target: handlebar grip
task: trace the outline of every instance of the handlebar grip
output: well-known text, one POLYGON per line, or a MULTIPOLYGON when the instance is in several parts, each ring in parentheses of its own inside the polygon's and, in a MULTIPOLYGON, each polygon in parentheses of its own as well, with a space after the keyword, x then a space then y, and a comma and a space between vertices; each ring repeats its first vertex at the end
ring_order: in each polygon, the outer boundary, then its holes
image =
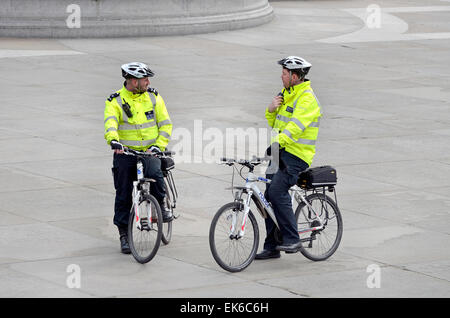
POLYGON ((223 157, 219 159, 221 160, 219 161, 224 162, 237 162, 233 159, 223 157))
POLYGON ((134 150, 130 148, 126 147, 124 147, 124 149, 125 151, 133 154, 137 154, 137 151, 134 150))
POLYGON ((123 150, 124 148, 124 146, 122 144, 115 140, 112 140, 110 143, 111 149, 116 150, 123 150))

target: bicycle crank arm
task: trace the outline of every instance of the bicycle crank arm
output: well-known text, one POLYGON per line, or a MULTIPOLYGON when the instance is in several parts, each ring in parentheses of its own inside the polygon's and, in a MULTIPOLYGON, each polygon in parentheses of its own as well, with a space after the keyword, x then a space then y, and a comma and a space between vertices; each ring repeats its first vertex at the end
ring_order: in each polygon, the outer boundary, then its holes
POLYGON ((324 227, 323 225, 321 226, 315 227, 301 231, 298 231, 299 234, 303 234, 309 232, 315 231, 319 231, 325 228, 324 227))

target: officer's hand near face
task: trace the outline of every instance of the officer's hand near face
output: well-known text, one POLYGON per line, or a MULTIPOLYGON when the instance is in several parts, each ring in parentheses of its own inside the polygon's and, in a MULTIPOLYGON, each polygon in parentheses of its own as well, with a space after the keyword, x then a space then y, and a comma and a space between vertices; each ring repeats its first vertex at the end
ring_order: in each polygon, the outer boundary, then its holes
POLYGON ((275 96, 270 104, 268 109, 271 114, 273 112, 282 104, 283 100, 283 96, 279 94, 280 95, 275 96))

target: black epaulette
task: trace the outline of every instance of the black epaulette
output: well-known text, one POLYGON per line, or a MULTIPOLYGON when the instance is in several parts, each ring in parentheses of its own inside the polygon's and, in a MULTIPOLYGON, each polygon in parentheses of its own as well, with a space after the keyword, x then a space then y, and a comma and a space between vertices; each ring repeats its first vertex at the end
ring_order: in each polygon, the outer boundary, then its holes
POLYGON ((154 93, 156 97, 157 95, 158 97, 158 93, 156 89, 154 88, 148 88, 147 91, 151 93, 154 93))
POLYGON ((110 101, 111 103, 112 99, 113 99, 119 96, 120 94, 116 92, 116 93, 111 94, 109 98, 108 97, 108 101, 110 101))

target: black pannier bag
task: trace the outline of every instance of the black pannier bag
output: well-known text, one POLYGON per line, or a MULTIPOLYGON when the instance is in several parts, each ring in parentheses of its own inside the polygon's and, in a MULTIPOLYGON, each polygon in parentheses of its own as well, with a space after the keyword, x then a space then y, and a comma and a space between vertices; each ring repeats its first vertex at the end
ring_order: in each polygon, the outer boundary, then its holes
POLYGON ((161 170, 164 171, 168 171, 174 168, 175 164, 173 158, 169 157, 163 157, 165 158, 161 158, 161 170))
POLYGON ((329 186, 333 186, 337 184, 337 178, 336 169, 331 166, 321 166, 317 167, 310 168, 300 173, 297 183, 298 186, 304 189, 311 189, 319 187, 329 186))

